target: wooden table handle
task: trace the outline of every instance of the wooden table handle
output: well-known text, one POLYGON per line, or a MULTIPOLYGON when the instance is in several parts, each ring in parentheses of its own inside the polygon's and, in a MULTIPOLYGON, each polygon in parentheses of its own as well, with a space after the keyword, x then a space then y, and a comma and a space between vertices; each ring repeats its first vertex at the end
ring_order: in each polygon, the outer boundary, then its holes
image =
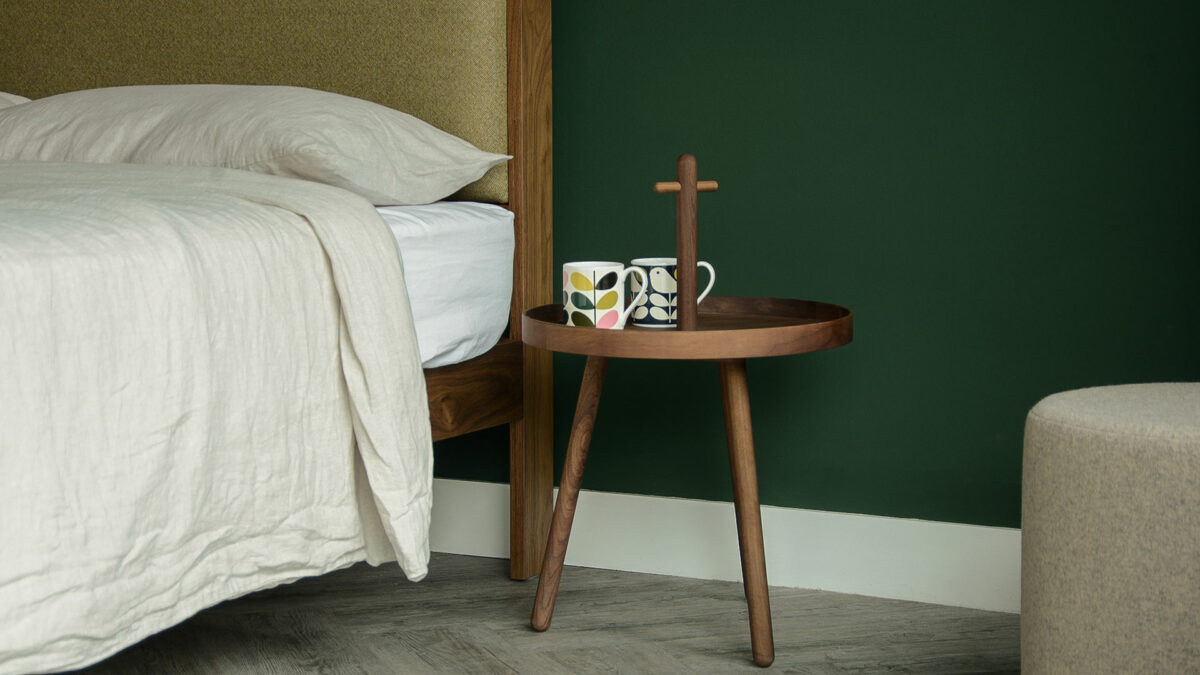
MULTIPOLYGON (((656 182, 653 189, 655 193, 664 194, 680 192, 682 188, 679 182, 674 181, 668 182, 656 182)), ((709 192, 718 190, 718 182, 714 180, 702 180, 697 182, 697 192, 709 192)))

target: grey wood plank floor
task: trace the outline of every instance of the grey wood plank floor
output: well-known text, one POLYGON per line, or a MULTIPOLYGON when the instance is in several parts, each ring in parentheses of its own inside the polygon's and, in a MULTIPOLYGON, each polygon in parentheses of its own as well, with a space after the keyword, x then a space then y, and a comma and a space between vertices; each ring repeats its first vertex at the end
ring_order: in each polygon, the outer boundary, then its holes
MULTIPOLYGON (((225 602, 81 672, 92 674, 221 674, 546 673, 718 673, 763 672, 751 663, 747 611, 741 584, 573 567, 565 568, 553 624, 547 633, 533 632, 528 623, 537 583, 509 581, 506 560, 435 554, 428 579, 409 584, 394 564, 374 569, 364 564, 225 602)), ((810 590, 772 588, 771 597, 777 657, 770 671, 786 673, 1008 673, 1019 671, 1019 616, 810 590)))

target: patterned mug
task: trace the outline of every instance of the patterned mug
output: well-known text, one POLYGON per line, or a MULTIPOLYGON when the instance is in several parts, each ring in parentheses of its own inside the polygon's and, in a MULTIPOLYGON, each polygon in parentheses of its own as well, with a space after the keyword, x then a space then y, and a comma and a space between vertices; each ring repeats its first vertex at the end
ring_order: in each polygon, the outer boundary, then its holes
POLYGON ((639 292, 633 302, 626 308, 625 299, 625 280, 631 274, 640 275, 643 287, 648 279, 646 271, 637 267, 625 268, 621 262, 582 261, 566 263, 563 267, 563 304, 567 325, 592 327, 604 329, 622 329, 638 303, 645 298, 646 292, 644 288, 639 292))
MULTIPOLYGON (((648 277, 649 292, 643 301, 634 303, 633 324, 640 327, 663 328, 675 328, 677 321, 677 259, 673 257, 641 258, 632 260, 632 264, 645 269, 648 277)), ((709 262, 699 261, 697 266, 707 269, 709 273, 709 281, 707 287, 698 295, 697 303, 703 300, 710 292, 715 282, 715 271, 709 262)), ((643 290, 636 279, 631 283, 631 290, 636 291, 643 290)))

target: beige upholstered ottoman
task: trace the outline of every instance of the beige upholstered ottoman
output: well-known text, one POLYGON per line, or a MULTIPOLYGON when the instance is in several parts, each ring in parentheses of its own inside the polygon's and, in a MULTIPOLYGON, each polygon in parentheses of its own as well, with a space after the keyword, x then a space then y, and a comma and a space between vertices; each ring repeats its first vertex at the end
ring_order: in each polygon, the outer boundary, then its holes
POLYGON ((1200 673, 1200 382, 1099 387, 1055 394, 1039 402, 1028 415, 1025 433, 1023 479, 1021 644, 1023 673, 1200 673))

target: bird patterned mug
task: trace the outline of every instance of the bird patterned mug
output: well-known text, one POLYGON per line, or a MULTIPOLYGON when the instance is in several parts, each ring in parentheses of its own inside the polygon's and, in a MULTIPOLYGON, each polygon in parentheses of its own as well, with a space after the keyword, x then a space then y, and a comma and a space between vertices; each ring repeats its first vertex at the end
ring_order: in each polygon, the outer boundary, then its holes
MULTIPOLYGON (((642 302, 634 302, 633 322, 635 326, 657 328, 674 328, 677 323, 677 259, 673 257, 662 257, 658 258, 637 258, 632 261, 632 265, 645 269, 648 277, 648 292, 642 302)), ((715 270, 709 262, 699 261, 697 265, 708 270, 709 274, 708 286, 698 296, 697 303, 703 300, 711 290, 715 282, 715 270)), ((631 283, 631 289, 636 292, 643 289, 635 278, 631 283)))
POLYGON ((582 261, 566 263, 563 267, 563 305, 567 325, 591 327, 606 329, 622 329, 638 303, 646 297, 646 291, 643 287, 632 302, 626 308, 625 297, 625 280, 631 274, 640 275, 643 286, 647 279, 646 271, 637 267, 626 268, 621 262, 582 261))

